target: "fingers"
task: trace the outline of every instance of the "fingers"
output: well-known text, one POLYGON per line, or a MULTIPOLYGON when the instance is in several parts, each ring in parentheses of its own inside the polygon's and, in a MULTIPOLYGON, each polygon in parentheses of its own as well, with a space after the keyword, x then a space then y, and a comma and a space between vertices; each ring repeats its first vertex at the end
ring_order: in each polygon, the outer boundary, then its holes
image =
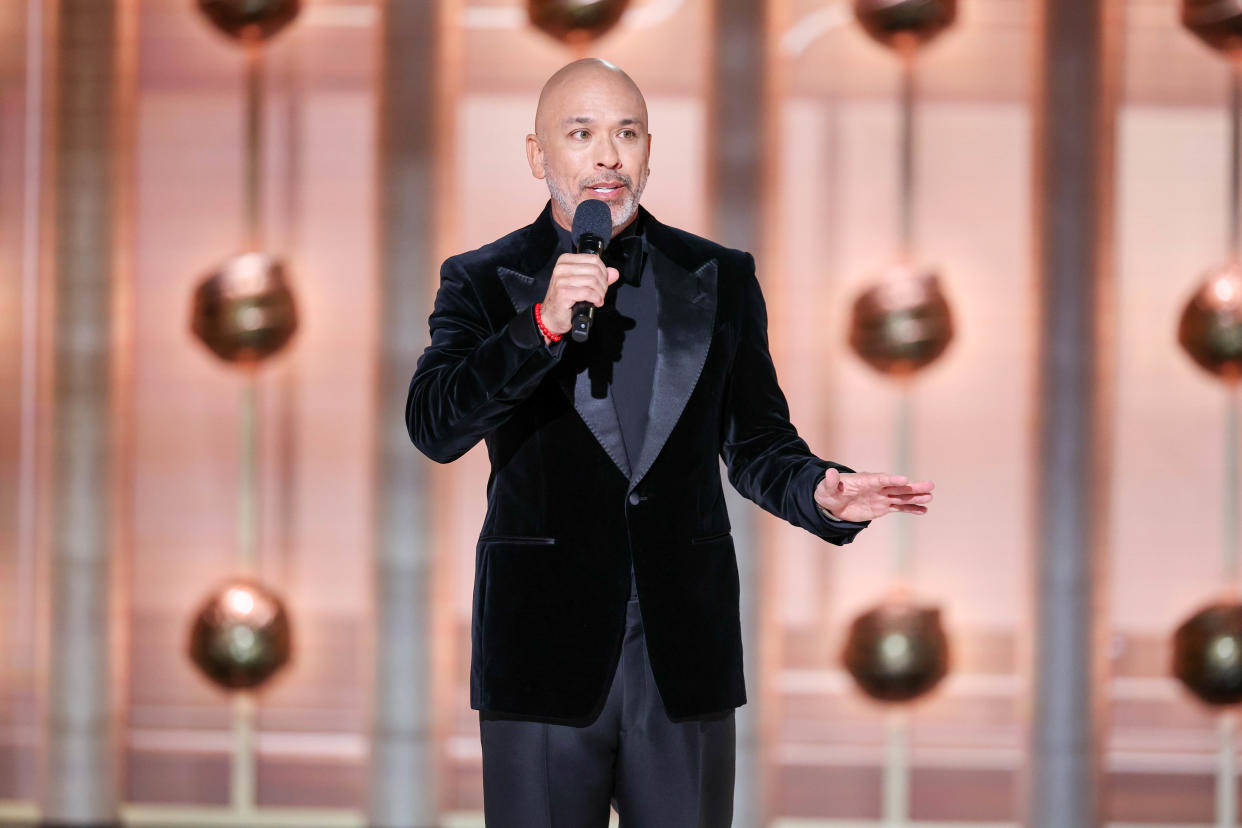
POLYGON ((843 478, 849 479, 852 485, 862 488, 904 487, 909 484, 909 480, 906 476, 883 473, 861 472, 842 475, 843 478))
POLYGON ((563 301, 569 304, 579 301, 589 301, 598 307, 602 305, 607 287, 614 279, 610 279, 609 275, 598 257, 589 257, 594 261, 588 262, 570 262, 559 264, 555 267, 549 284, 548 295, 550 300, 558 303, 563 301))
POLYGON ((912 493, 919 494, 932 492, 935 484, 930 481, 919 481, 919 482, 895 485, 884 485, 881 490, 883 494, 903 494, 912 493))
POLYGON ((599 255, 588 253, 564 253, 559 256, 556 263, 557 268, 563 265, 575 265, 579 264, 592 265, 598 264, 602 267, 602 260, 599 255))
POLYGON ((926 506, 911 504, 896 504, 890 507, 890 511, 919 515, 926 514, 928 510, 926 506))
POLYGON ((617 281, 619 277, 619 272, 616 268, 610 267, 606 267, 607 280, 607 284, 610 285, 617 281))
POLYGON ((929 503, 933 500, 933 495, 929 493, 886 493, 886 495, 891 502, 898 503, 905 503, 924 504, 929 503))
POLYGON ((558 259, 552 273, 541 311, 541 315, 545 325, 554 333, 565 333, 570 329, 573 306, 579 302, 586 302, 596 307, 602 306, 608 286, 618 278, 617 270, 606 267, 598 256, 590 254, 563 254, 558 259))

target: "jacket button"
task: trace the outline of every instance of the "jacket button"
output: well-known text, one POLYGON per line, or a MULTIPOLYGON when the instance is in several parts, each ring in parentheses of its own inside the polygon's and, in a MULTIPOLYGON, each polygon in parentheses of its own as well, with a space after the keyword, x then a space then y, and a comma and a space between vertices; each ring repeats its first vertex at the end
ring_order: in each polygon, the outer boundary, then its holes
POLYGON ((628 500, 629 504, 633 506, 639 505, 639 504, 643 499, 637 492, 633 492, 629 494, 628 500))

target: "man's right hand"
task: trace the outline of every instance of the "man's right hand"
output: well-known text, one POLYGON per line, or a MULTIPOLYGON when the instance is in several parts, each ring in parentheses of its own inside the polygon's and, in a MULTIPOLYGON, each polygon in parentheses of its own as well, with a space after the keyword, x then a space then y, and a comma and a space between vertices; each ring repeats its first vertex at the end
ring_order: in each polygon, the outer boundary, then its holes
POLYGON ((553 333, 563 335, 570 330, 572 323, 573 307, 576 303, 584 301, 598 307, 602 306, 607 288, 620 277, 616 268, 606 267, 599 255, 567 253, 559 256, 552 273, 548 289, 540 309, 540 316, 544 326, 553 333))

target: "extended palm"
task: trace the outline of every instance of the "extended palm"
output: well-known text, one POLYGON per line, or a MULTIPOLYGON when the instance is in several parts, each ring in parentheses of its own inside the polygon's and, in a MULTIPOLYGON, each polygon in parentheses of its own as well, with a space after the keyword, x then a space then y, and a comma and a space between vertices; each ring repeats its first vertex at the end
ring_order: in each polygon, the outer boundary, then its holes
POLYGON ((814 496, 816 503, 844 521, 864 521, 873 519, 895 511, 923 515, 927 510, 926 504, 931 501, 934 484, 930 481, 910 482, 905 476, 874 473, 840 473, 835 469, 829 469, 815 490, 814 496))

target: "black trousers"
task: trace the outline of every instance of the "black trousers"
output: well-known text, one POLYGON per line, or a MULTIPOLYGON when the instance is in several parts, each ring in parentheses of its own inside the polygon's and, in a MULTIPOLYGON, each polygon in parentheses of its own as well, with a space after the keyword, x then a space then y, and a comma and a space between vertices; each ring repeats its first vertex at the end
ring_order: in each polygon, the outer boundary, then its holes
POLYGON ((620 662, 601 715, 586 728, 480 716, 485 820, 487 828, 607 828, 610 804, 617 810, 621 828, 725 828, 731 825, 735 768, 735 721, 733 711, 710 720, 673 723, 668 719, 650 669, 637 598, 632 594, 627 607, 627 622, 620 662))

